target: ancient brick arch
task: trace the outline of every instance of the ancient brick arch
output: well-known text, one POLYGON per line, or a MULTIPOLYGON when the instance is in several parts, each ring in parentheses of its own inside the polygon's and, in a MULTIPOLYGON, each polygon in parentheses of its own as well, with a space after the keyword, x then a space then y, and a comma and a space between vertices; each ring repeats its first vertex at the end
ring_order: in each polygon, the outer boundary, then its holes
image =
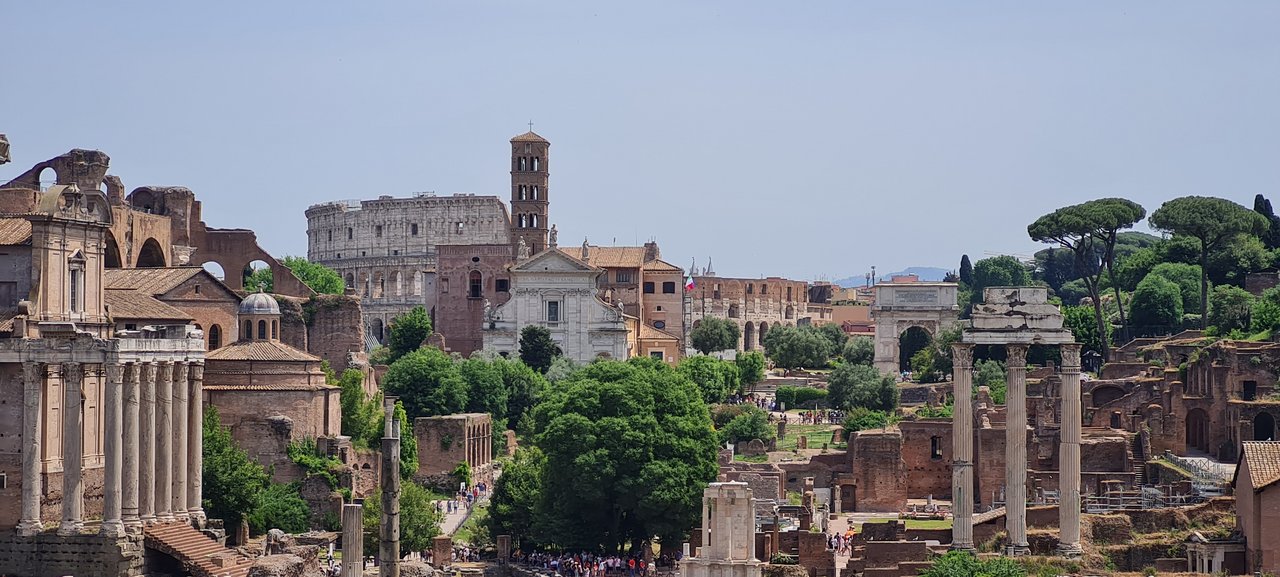
POLYGON ((1253 423, 1253 440, 1258 441, 1271 441, 1277 439, 1276 422, 1276 417, 1267 411, 1262 411, 1254 416, 1253 423))
POLYGON ((290 269, 259 247, 253 231, 242 229, 206 229, 195 231, 192 241, 198 248, 200 262, 214 262, 221 266, 225 274, 224 282, 229 288, 239 291, 244 290, 241 272, 252 262, 258 260, 265 262, 271 268, 273 280, 273 292, 289 296, 308 297, 316 294, 295 276, 290 269))
POLYGON ((1095 387, 1091 391, 1092 407, 1096 408, 1101 407, 1124 396, 1126 392, 1123 388, 1115 385, 1100 385, 1095 387))
POLYGON ((149 238, 143 242, 135 263, 135 267, 140 268, 151 268, 166 267, 166 262, 165 254, 159 243, 153 238, 149 238))
POLYGON ((949 283, 913 283, 909 284, 886 284, 876 285, 876 302, 871 311, 875 324, 875 367, 883 373, 897 373, 899 366, 899 337, 910 328, 919 327, 934 336, 957 324, 959 311, 956 301, 957 284, 949 283))
POLYGON ((119 245, 111 231, 109 230, 105 232, 104 246, 104 266, 107 268, 122 268, 123 264, 119 245))

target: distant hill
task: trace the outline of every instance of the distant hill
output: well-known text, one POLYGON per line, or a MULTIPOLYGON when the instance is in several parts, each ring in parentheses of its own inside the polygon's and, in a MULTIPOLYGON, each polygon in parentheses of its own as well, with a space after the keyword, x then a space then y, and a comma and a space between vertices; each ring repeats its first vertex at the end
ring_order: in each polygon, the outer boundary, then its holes
MULTIPOLYGON (((941 282, 950 269, 935 267, 909 267, 904 270, 885 274, 877 274, 880 281, 888 281, 892 276, 914 274, 918 276, 921 281, 932 282, 941 282)), ((863 286, 867 283, 865 275, 858 275, 844 278, 833 281, 836 285, 846 288, 863 286)))

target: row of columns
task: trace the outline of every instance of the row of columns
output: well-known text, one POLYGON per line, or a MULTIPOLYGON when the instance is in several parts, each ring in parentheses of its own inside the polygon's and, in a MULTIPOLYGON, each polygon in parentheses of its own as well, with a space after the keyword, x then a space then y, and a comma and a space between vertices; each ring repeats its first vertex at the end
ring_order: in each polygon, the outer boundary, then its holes
MULTIPOLYGON (((1081 415, 1080 374, 1080 344, 1061 344, 1062 417, 1059 458, 1059 552, 1068 556, 1080 556, 1080 469, 1081 415)), ((1026 361, 1027 345, 1010 343, 1007 347, 1006 442, 1006 527, 1012 555, 1026 554, 1029 550, 1026 519, 1026 488, 1027 464, 1026 361)), ((953 413, 953 549, 974 550, 973 532, 974 476, 972 391, 973 343, 953 344, 953 380, 955 400, 953 413)))
MULTIPOLYGON (((144 524, 175 521, 203 521, 201 477, 202 473, 203 363, 162 361, 158 362, 108 363, 103 366, 107 378, 103 411, 104 478, 102 534, 116 536, 139 530, 144 524)), ((62 403, 63 503, 59 535, 78 535, 83 528, 83 364, 68 362, 60 365, 64 396, 62 403)), ((24 456, 22 516, 17 530, 24 535, 34 535, 44 528, 40 520, 42 489, 41 446, 44 390, 48 367, 46 363, 28 362, 24 364, 24 456)))
POLYGON ((466 430, 466 451, 466 458, 469 465, 474 468, 490 462, 492 458, 492 437, 491 424, 469 425, 466 430))

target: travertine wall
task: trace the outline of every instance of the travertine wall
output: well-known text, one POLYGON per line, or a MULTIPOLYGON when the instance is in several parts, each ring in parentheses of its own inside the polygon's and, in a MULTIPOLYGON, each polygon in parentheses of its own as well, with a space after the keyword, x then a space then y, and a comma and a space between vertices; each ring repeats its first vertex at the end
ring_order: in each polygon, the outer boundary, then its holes
POLYGON ((80 577, 129 577, 142 575, 144 560, 144 552, 141 535, 117 539, 96 535, 58 536, 49 531, 30 537, 22 537, 9 533, 0 533, 0 574, 28 577, 61 577, 69 575, 80 577))

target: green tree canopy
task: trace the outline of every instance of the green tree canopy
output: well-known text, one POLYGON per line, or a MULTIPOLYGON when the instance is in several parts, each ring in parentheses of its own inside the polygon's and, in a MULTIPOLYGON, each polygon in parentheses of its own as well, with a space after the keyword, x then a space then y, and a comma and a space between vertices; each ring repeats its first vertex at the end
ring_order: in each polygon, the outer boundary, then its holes
POLYGON ((698 387, 706 403, 721 403, 738 390, 740 383, 737 365, 732 361, 726 361, 703 355, 688 356, 679 363, 678 370, 698 387))
POLYGON ((702 489, 717 476, 716 456, 718 445, 701 391, 681 373, 653 359, 639 358, 626 361, 596 361, 555 386, 533 412, 537 421, 535 443, 545 455, 533 539, 565 549, 619 551, 625 544, 637 549, 656 535, 665 542, 680 542, 700 517, 702 489))
POLYGON ((1064 327, 1070 329, 1077 343, 1083 344, 1083 350, 1090 350, 1102 354, 1102 341, 1111 339, 1112 327, 1110 323, 1103 324, 1108 333, 1100 337, 1097 331, 1093 308, 1082 306, 1062 306, 1061 310, 1064 318, 1064 327))
POLYGON ((982 302, 984 288, 998 286, 1028 286, 1031 281, 1027 267, 1015 258, 1011 256, 1001 255, 980 260, 974 264, 974 282, 972 286, 972 303, 982 302))
POLYGON ((828 323, 816 326, 816 330, 827 340, 830 345, 830 349, 834 354, 842 351, 849 338, 847 334, 843 331, 840 325, 833 323, 828 323))
POLYGON ((703 317, 690 332, 690 340, 694 349, 705 355, 718 351, 728 350, 737 348, 741 334, 741 330, 737 324, 731 320, 715 317, 703 317))
MULTIPOLYGON (((321 264, 309 262, 305 257, 291 256, 285 256, 281 262, 300 280, 311 289, 319 294, 343 294, 346 286, 340 275, 335 271, 321 264)), ((260 286, 264 292, 270 293, 274 292, 274 286, 272 270, 265 267, 253 270, 245 277, 244 284, 247 290, 256 290, 260 286)))
POLYGON ((1264 290, 1262 295, 1254 301, 1251 311, 1251 331, 1255 332, 1268 331, 1274 331, 1280 327, 1280 287, 1274 287, 1264 290))
POLYGON ((768 420, 768 414, 763 410, 753 405, 742 405, 743 409, 741 413, 735 416, 719 430, 721 443, 734 443, 759 439, 766 442, 776 438, 776 428, 768 420))
POLYGON ((988 386, 993 402, 1004 405, 1007 392, 1006 371, 1004 363, 996 360, 984 359, 976 361, 974 365, 975 373, 973 379, 974 391, 983 386, 988 386))
POLYGON ((961 258, 958 275, 960 282, 970 286, 972 286, 974 279, 974 271, 973 266, 968 255, 964 254, 961 258))
POLYGON ((464 411, 468 402, 468 383, 461 375, 460 370, 451 357, 440 350, 428 347, 410 352, 391 364, 383 380, 384 389, 402 401, 410 418, 451 414, 464 411))
POLYGON ((1266 248, 1272 250, 1280 248, 1280 219, 1274 212, 1271 202, 1261 194, 1256 194, 1254 204, 1254 211, 1264 217, 1268 222, 1268 229, 1266 233, 1261 236, 1266 248))
POLYGON ((526 365, 543 374, 549 370, 555 358, 562 355, 562 351, 552 338, 548 328, 537 325, 527 325, 521 331, 519 340, 520 352, 520 358, 526 365))
POLYGON ((388 341, 389 356, 388 360, 391 364, 403 356, 422 347, 427 338, 432 333, 432 325, 429 315, 423 306, 416 306, 409 312, 393 320, 390 325, 388 341))
POLYGON ((749 389, 764 379, 764 370, 766 366, 766 362, 763 353, 756 351, 747 351, 737 354, 735 359, 735 363, 738 369, 739 377, 741 385, 744 389, 749 389))
POLYGON ((379 397, 369 398, 365 393, 363 386, 364 375, 359 369, 347 368, 336 384, 340 387, 341 427, 342 434, 350 437, 353 443, 361 447, 376 446, 376 439, 380 438, 382 431, 378 424, 379 420, 382 415, 379 397))
POLYGON ((1159 263, 1151 269, 1150 273, 1164 278, 1176 284, 1179 288, 1182 299, 1184 312, 1197 310, 1201 299, 1200 288, 1201 271, 1199 265, 1171 262, 1159 263))
POLYGON ((830 406, 848 409, 859 407, 888 412, 897 408, 899 395, 895 380, 892 376, 882 374, 874 368, 864 365, 842 364, 831 373, 828 383, 828 402, 830 406))
POLYGON ((1210 197, 1188 196, 1167 201, 1151 215, 1149 220, 1152 228, 1199 240, 1199 264, 1201 268, 1200 312, 1202 328, 1206 327, 1208 307, 1208 278, 1205 271, 1208 267, 1209 254, 1224 243, 1242 233, 1257 235, 1265 233, 1270 225, 1266 217, 1228 200, 1210 197))
POLYGON ((804 367, 813 368, 821 368, 827 365, 833 353, 830 341, 811 326, 798 327, 778 326, 769 330, 764 341, 766 352, 776 365, 788 369, 804 367))
POLYGON ((246 516, 251 534, 260 535, 274 528, 283 530, 287 533, 303 533, 310 529, 311 510, 308 504, 299 494, 299 483, 270 483, 258 497, 258 506, 246 516))
MULTIPOLYGON (((413 481, 404 481, 401 487, 399 524, 400 528, 400 549, 403 555, 413 551, 425 551, 431 548, 434 537, 440 534, 440 524, 441 516, 437 511, 432 500, 432 494, 425 488, 413 481)), ((380 492, 364 500, 363 520, 364 547, 366 552, 377 551, 380 543, 379 532, 381 521, 381 496, 380 492)))
POLYGON ((1178 285, 1160 276, 1151 274, 1138 284, 1133 296, 1131 305, 1132 321, 1137 327, 1174 327, 1181 325, 1183 312, 1181 292, 1178 285))
POLYGON ((502 474, 495 482, 490 502, 488 521, 491 535, 509 534, 520 540, 527 538, 534 543, 538 542, 534 536, 535 522, 534 517, 542 497, 540 485, 546 456, 535 446, 520 446, 513 459, 503 467, 502 474))
POLYGON ((870 337, 864 336, 857 336, 848 340, 843 349, 841 355, 846 363, 871 366, 874 362, 874 342, 870 337))
POLYGON ((1227 285, 1215 286, 1209 300, 1209 317, 1208 324, 1217 329, 1219 335, 1225 335, 1235 330, 1242 330, 1250 327, 1250 315, 1255 298, 1252 294, 1238 287, 1227 285))
POLYGON ((848 411, 846 418, 844 419, 842 427, 846 433, 851 433, 863 430, 867 430, 886 427, 893 422, 890 414, 883 411, 869 409, 864 407, 856 407, 848 411))

